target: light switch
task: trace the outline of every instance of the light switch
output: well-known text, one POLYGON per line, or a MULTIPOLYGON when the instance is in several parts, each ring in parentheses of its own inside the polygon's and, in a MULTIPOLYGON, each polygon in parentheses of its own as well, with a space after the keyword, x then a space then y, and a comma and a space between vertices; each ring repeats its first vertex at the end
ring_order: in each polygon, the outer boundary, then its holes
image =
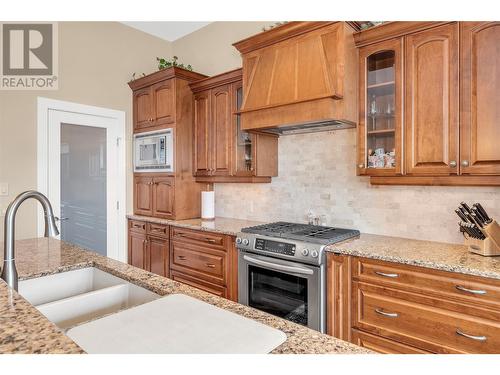
POLYGON ((0 196, 7 196, 8 194, 8 183, 0 183, 0 196))

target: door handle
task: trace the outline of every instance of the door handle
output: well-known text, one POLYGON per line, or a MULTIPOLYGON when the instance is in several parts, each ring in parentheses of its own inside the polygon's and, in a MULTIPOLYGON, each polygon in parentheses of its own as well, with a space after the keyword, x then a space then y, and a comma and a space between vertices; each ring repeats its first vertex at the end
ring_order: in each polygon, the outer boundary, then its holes
POLYGON ((55 217, 53 218, 57 221, 61 221, 60 222, 69 220, 69 217, 64 217, 58 218, 60 217, 55 217))
POLYGON ((266 267, 274 270, 294 273, 307 275, 311 275, 315 272, 313 270, 305 268, 293 266, 288 266, 280 264, 268 262, 263 260, 258 259, 245 255, 244 254, 243 259, 250 263, 266 267))

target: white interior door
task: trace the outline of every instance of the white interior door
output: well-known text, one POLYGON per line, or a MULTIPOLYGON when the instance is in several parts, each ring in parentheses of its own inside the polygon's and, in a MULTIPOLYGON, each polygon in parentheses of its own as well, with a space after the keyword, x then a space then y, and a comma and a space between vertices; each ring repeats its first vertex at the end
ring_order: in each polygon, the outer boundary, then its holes
POLYGON ((124 233, 125 166, 123 144, 120 140, 124 137, 124 125, 120 126, 118 119, 110 116, 47 108, 46 125, 46 168, 39 166, 42 170, 39 174, 39 187, 48 197, 52 204, 55 215, 60 218, 59 226, 61 239, 123 262, 127 260, 126 244, 124 233), (40 183, 45 173, 46 183, 40 183))

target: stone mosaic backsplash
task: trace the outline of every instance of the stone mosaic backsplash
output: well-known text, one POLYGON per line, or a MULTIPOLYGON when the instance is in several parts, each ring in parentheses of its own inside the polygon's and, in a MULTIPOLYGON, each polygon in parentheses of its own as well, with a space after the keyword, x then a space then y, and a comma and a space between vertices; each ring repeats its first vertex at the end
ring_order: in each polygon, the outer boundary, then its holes
POLYGON ((453 211, 461 201, 481 203, 492 216, 500 220, 500 187, 451 187, 429 186, 370 186, 368 177, 359 177, 355 175, 356 159, 356 128, 330 132, 282 136, 279 140, 279 175, 269 184, 216 184, 216 216, 263 221, 286 220, 306 223, 309 209, 316 215, 325 215, 327 225, 356 228, 365 233, 387 235, 455 243, 462 243, 462 236, 458 230, 458 218, 453 211))

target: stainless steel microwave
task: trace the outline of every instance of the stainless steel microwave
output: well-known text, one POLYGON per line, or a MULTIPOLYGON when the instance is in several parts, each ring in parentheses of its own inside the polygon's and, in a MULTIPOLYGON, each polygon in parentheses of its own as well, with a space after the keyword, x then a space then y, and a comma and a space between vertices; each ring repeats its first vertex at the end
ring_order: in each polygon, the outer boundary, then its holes
POLYGON ((174 172, 173 157, 174 153, 173 144, 173 128, 163 130, 159 131, 135 134, 134 137, 134 172, 174 172))

